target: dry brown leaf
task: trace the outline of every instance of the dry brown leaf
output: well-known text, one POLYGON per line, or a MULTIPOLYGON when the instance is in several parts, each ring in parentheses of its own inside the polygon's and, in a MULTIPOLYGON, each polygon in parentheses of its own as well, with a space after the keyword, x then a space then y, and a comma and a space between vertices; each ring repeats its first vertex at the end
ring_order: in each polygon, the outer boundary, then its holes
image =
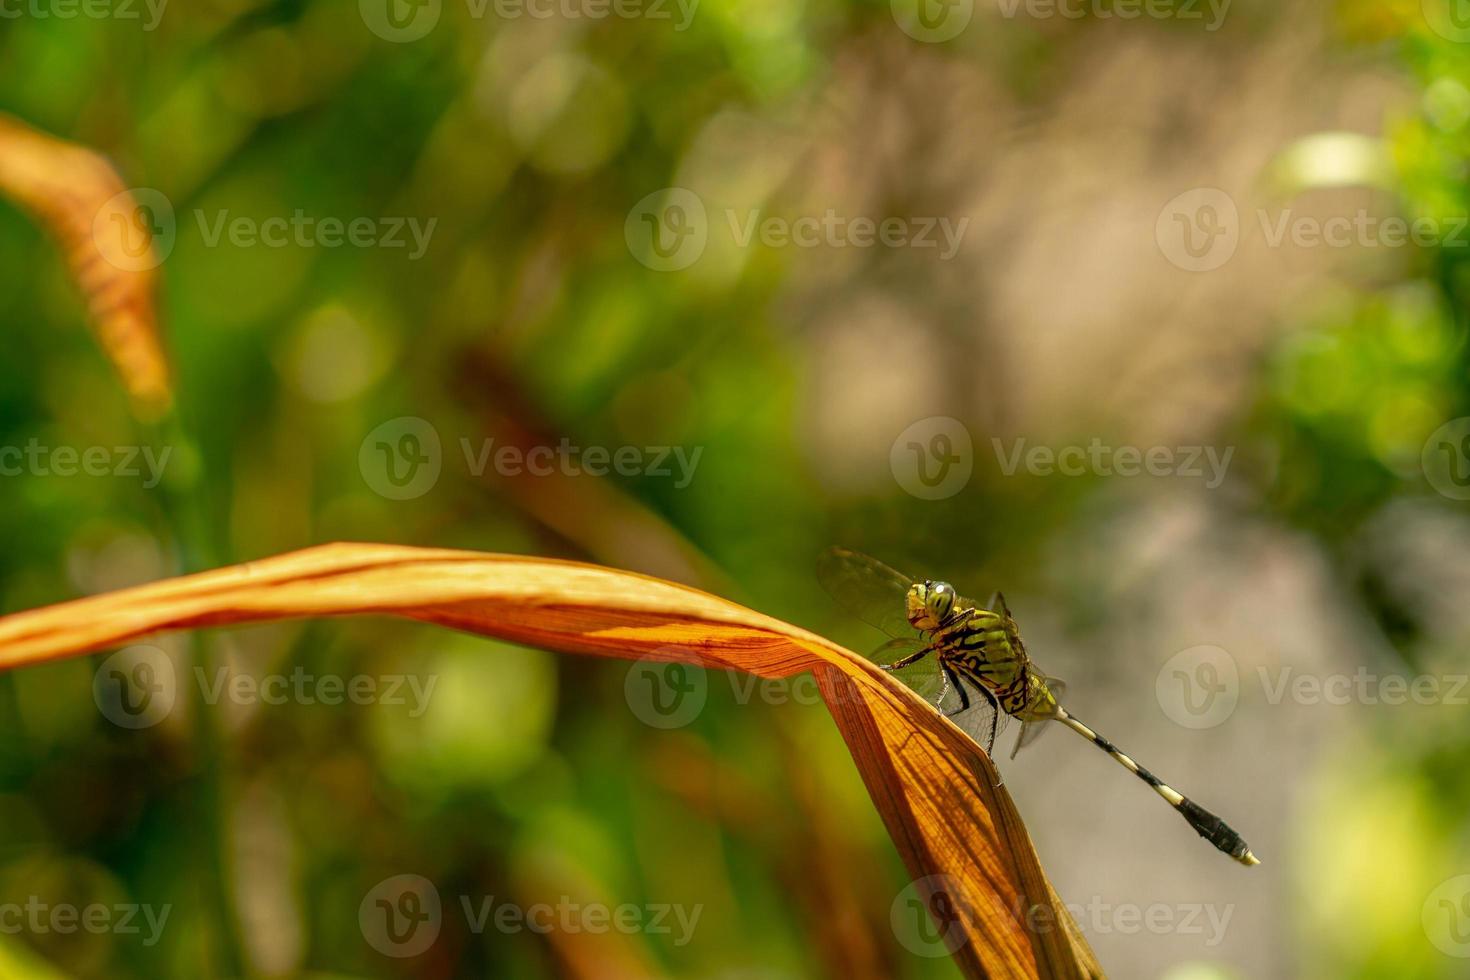
POLYGON ((960 939, 953 956, 969 977, 1101 978, 1103 972, 1043 873, 1022 821, 988 758, 974 743, 908 688, 848 650, 807 631, 691 588, 636 574, 566 561, 372 544, 337 544, 69 602, 0 619, 0 667, 18 667, 120 645, 157 632, 286 618, 362 614, 391 614, 564 652, 687 662, 774 678, 812 671, 883 819, 915 880, 939 875, 960 939))
POLYGON ((172 403, 168 363, 160 335, 155 305, 157 255, 150 234, 139 229, 140 205, 110 164, 96 152, 41 133, 16 119, 0 114, 0 192, 33 213, 60 243, 73 276, 86 298, 96 333, 143 417, 153 419, 164 413, 172 403))

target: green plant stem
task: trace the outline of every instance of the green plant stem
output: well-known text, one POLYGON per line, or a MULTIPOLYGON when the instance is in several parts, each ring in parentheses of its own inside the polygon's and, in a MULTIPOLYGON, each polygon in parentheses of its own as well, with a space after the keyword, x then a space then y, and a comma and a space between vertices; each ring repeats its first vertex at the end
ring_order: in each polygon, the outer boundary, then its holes
MULTIPOLYGON (((208 874, 200 891, 216 915, 215 952, 226 976, 246 976, 246 963, 235 900, 232 852, 228 822, 226 777, 222 761, 228 746, 217 715, 196 693, 188 698, 196 752, 197 775, 190 823, 197 829, 194 845, 201 859, 195 866, 208 874)), ((225 535, 212 517, 208 493, 209 483, 201 454, 176 410, 152 427, 151 436, 170 449, 185 471, 163 479, 157 488, 163 495, 163 515, 174 540, 182 573, 197 572, 217 567, 228 548, 225 535)), ((217 652, 203 631, 189 631, 189 663, 211 673, 219 666, 217 652)), ((180 700, 184 700, 183 691, 195 686, 181 683, 180 700)))

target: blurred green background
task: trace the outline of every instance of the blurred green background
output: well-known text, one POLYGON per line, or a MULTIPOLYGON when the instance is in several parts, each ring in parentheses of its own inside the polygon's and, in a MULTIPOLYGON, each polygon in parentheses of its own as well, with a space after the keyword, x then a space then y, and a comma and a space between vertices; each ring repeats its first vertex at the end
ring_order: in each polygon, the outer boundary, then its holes
MULTIPOLYGON (((1470 287, 1470 23, 1434 0, 1167 4, 1142 17, 1131 4, 953 3, 713 0, 594 17, 594 3, 490 7, 464 1, 112 3, 80 14, 59 0, 0 7, 0 109, 111 156, 129 184, 163 195, 162 316, 178 379, 180 432, 138 424, 95 338, 59 250, 21 211, 0 207, 0 446, 167 448, 161 481, 23 470, 0 478, 0 612, 335 540, 384 541, 573 557, 689 581, 866 650, 882 638, 842 615, 814 584, 815 555, 838 542, 978 594, 1000 584, 1040 665, 1067 680, 1077 714, 1242 832, 1265 864, 1247 872, 1208 848, 1135 781, 1076 737, 1053 734, 1002 768, 1050 874, 1112 976, 1175 979, 1465 977, 1470 931, 1470 728, 1463 689, 1470 629, 1466 429, 1440 429, 1470 413, 1465 326, 1470 287), (1225 473, 1123 476, 1094 464, 1077 476, 1009 462, 1016 447, 1088 447, 1210 447, 1225 473), (515 446, 638 447, 628 472, 518 475, 474 462, 488 439, 515 446), (958 232, 954 250, 822 234, 810 247, 744 229, 829 215, 958 232), (369 224, 371 244, 328 244, 314 232, 279 246, 213 230, 297 216, 369 224), (1394 244, 1379 224, 1336 245, 1278 230, 1361 216, 1427 221, 1425 240, 1394 244), (1173 691, 1182 676, 1216 684, 1227 708, 1197 719, 1173 691), (688 480, 649 471, 647 447, 677 447, 696 463, 688 480), (430 432, 438 477, 400 487, 409 474, 430 432), (1434 693, 1389 705, 1382 679, 1401 677, 1434 693), (1309 688, 1361 675, 1370 681, 1336 704, 1309 688)), ((628 664, 549 655, 399 622, 356 620, 273 625, 156 640, 178 685, 168 709, 135 729, 109 721, 106 656, 0 675, 0 903, 170 909, 159 934, 0 926, 0 972, 15 977, 951 977, 956 969, 899 923, 907 876, 815 692, 705 675, 703 710, 659 728, 628 664), (464 907, 488 900, 523 907, 560 901, 699 909, 692 932, 477 929, 464 907), (195 671, 290 676, 298 665, 314 678, 406 678, 401 704, 210 698, 195 671), (436 940, 417 956, 386 955, 368 923, 380 884, 411 873, 431 883, 442 904, 436 940)))

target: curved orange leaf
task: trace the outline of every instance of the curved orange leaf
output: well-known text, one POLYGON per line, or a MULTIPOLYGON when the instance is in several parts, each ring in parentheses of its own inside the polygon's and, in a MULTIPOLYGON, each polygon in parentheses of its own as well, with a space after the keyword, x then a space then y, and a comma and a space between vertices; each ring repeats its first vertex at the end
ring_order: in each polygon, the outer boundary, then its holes
POLYGON ((287 618, 360 614, 390 614, 565 652, 682 661, 774 678, 812 671, 893 839, 915 879, 934 881, 942 903, 930 905, 950 918, 953 955, 969 977, 1102 977, 1102 971, 1047 880, 1019 816, 988 758, 973 742, 905 686, 846 649, 807 631, 691 588, 624 571, 558 560, 369 544, 337 544, 65 603, 0 619, 0 667, 12 668, 110 647, 161 631, 287 618))
POLYGON ((111 165, 95 151, 42 134, 16 119, 0 114, 0 192, 35 214, 62 246, 73 276, 86 297, 95 331, 143 417, 153 419, 167 410, 172 400, 168 363, 161 339, 155 307, 156 266, 160 260, 154 252, 150 233, 144 238, 135 225, 140 206, 111 165))

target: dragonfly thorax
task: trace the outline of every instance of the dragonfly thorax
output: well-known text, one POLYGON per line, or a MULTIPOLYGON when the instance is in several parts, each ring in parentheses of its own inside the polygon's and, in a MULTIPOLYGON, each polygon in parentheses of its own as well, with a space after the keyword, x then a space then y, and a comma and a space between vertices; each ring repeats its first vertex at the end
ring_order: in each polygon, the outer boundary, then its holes
POLYGON ((952 586, 945 582, 926 581, 915 583, 907 593, 906 610, 908 621, 916 628, 927 632, 939 629, 951 616, 955 608, 956 593, 952 586))

